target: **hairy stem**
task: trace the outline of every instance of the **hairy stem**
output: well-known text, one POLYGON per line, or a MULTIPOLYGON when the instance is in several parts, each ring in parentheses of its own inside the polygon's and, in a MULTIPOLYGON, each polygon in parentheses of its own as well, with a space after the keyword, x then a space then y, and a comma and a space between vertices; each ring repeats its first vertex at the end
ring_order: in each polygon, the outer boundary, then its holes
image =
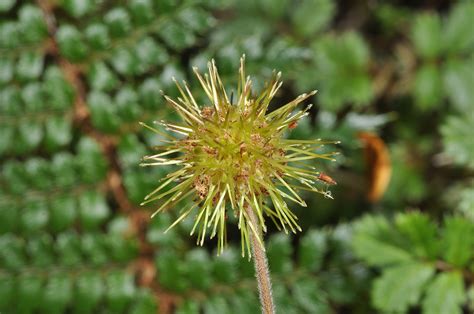
POLYGON ((253 253, 253 257, 255 269, 262 312, 264 314, 275 314, 275 309, 272 292, 272 288, 268 263, 266 253, 263 245, 264 245, 261 228, 258 222, 254 212, 248 205, 246 211, 249 218, 250 222, 254 227, 258 235, 254 234, 250 229, 249 232, 250 241, 253 253), (262 240, 260 244, 258 237, 262 240))

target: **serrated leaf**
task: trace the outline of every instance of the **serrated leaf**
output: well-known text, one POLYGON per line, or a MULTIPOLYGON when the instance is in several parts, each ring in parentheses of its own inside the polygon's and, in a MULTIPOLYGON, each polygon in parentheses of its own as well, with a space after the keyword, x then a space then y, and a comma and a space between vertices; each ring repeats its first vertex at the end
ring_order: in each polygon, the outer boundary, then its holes
POLYGON ((104 16, 104 20, 109 28, 110 32, 113 37, 121 37, 126 35, 130 31, 131 27, 131 20, 129 15, 127 11, 123 8, 119 7, 116 7, 111 10, 104 16))
POLYGON ((72 126, 72 123, 68 117, 54 116, 47 120, 45 124, 46 132, 44 140, 46 148, 51 151, 67 144, 72 140, 72 134, 71 130, 72 126))
POLYGON ((88 48, 83 39, 83 35, 75 26, 69 25, 64 25, 59 28, 56 36, 59 47, 61 52, 65 57, 74 62, 80 61, 84 59, 88 52, 88 48))
POLYGON ((442 46, 441 33, 441 24, 440 19, 438 15, 433 13, 425 13, 416 17, 413 25, 412 34, 412 39, 414 43, 416 51, 424 58, 433 58, 439 55, 441 51, 442 46))
POLYGON ((361 258, 365 260, 370 264, 379 266, 410 262, 413 258, 411 254, 399 246, 398 241, 400 240, 397 235, 398 234, 392 232, 392 228, 387 221, 387 220, 379 216, 367 216, 356 223, 354 237, 352 242, 352 246, 356 254, 361 258))
POLYGON ((442 43, 446 52, 451 53, 461 53, 471 51, 474 47, 474 34, 472 31, 472 16, 474 16, 474 4, 469 1, 464 1, 456 4, 451 10, 447 19, 442 33, 443 37, 442 43))
POLYGON ((90 85, 96 90, 103 91, 109 91, 117 86, 118 81, 115 75, 104 63, 100 62, 95 62, 97 63, 93 63, 88 73, 88 77, 90 85))
POLYGON ((412 263, 391 267, 384 271, 381 277, 375 280, 372 289, 372 303, 379 310, 387 312, 406 312, 410 306, 417 304, 423 292, 425 286, 433 275, 435 271, 431 266, 422 264, 412 263))
POLYGON ((97 23, 89 25, 85 30, 85 36, 88 42, 93 49, 98 50, 103 50, 109 47, 111 41, 109 36, 108 29, 105 25, 97 23))
POLYGON ((319 0, 315 1, 309 0, 305 0, 301 2, 292 10, 292 22, 297 32, 303 36, 308 37, 322 30, 327 27, 333 16, 336 10, 336 4, 330 0, 319 0))
POLYGON ((417 104, 420 108, 425 110, 428 109, 436 108, 435 106, 441 102, 443 98, 443 85, 440 72, 437 66, 429 64, 428 65, 424 65, 416 72, 414 84, 413 86, 415 99, 417 104))
POLYGON ((136 289, 134 283, 132 274, 123 272, 114 271, 108 274, 106 278, 107 290, 106 294, 107 302, 108 309, 115 313, 119 313, 123 312, 131 301, 134 295, 136 289))
POLYGON ((472 184, 463 189, 459 192, 459 200, 458 202, 457 209, 464 214, 466 218, 470 220, 473 224, 474 222, 474 184, 472 184))
POLYGON ((76 301, 75 304, 75 309, 80 312, 92 312, 99 302, 103 296, 105 291, 105 285, 102 276, 98 273, 84 273, 79 277, 77 278, 75 296, 76 301))
POLYGON ((14 299, 15 282, 15 278, 11 275, 7 274, 0 274, 0 311, 6 311, 13 308, 12 304, 14 299))
POLYGON ((22 80, 30 80, 37 79, 43 71, 44 64, 44 60, 42 55, 38 53, 32 52, 27 52, 22 54, 17 62, 16 67, 16 72, 18 77, 22 80))
POLYGON ((47 34, 47 29, 45 20, 41 11, 39 7, 30 4, 26 4, 21 7, 18 13, 19 19, 19 26, 21 30, 23 37, 22 39, 26 42, 38 42, 42 40, 47 34))
POLYGON ((437 236, 437 226, 430 220, 428 216, 424 215, 419 212, 411 212, 409 213, 398 214, 395 219, 395 225, 400 232, 407 240, 406 245, 407 249, 414 253, 418 257, 425 259, 435 260, 438 254, 439 246, 437 236))
POLYGON ((472 125, 474 125, 474 111, 471 115, 468 111, 467 113, 460 116, 453 115, 448 117, 441 127, 441 131, 444 148, 445 153, 458 165, 464 165, 474 169, 474 137, 472 136, 472 125))
POLYGON ((445 219, 445 224, 443 232, 443 257, 447 262, 459 267, 465 267, 474 256, 474 224, 470 221, 462 217, 454 217, 449 217, 445 219))
POLYGON ((291 259, 292 249, 289 237, 283 233, 279 233, 272 236, 269 240, 267 244, 267 253, 269 265, 272 273, 289 273, 292 269, 292 263, 291 259))
POLYGON ((17 287, 16 310, 20 313, 27 313, 32 312, 41 304, 42 296, 43 283, 43 279, 36 275, 23 275, 18 278, 17 287))
POLYGON ((15 4, 15 0, 5 0, 0 3, 0 12, 6 12, 11 9, 14 5, 15 4))
POLYGON ((34 266, 43 267, 47 267, 53 265, 54 257, 52 249, 53 243, 52 238, 47 234, 43 234, 27 241, 26 247, 26 251, 28 255, 32 262, 30 263, 34 266))
POLYGON ((307 233, 301 240, 298 252, 299 252, 299 262, 300 266, 311 271, 318 271, 321 269, 324 257, 326 253, 328 245, 327 242, 327 236, 325 232, 317 230, 312 230, 307 233))
POLYGON ((448 98, 459 112, 468 114, 474 117, 474 110, 472 106, 472 99, 474 99, 474 91, 471 86, 474 86, 474 55, 470 58, 465 60, 453 60, 444 64, 443 71, 443 80, 445 93, 448 97, 448 98))
POLYGON ((463 313, 461 306, 466 302, 466 294, 464 288, 463 278, 460 272, 452 272, 440 273, 428 286, 426 290, 426 295, 422 304, 423 313, 428 314, 443 314, 447 313, 454 314, 459 314, 463 313))
POLYGON ((224 250, 220 255, 213 259, 212 271, 214 279, 219 282, 230 284, 236 281, 238 277, 237 268, 237 259, 241 257, 239 255, 234 248, 229 248, 224 250))
POLYGON ((95 6, 93 1, 91 0, 62 0, 62 4, 68 13, 77 18, 83 16, 92 10, 95 6))
POLYGON ((212 296, 211 298, 207 299, 203 306, 204 310, 204 313, 209 314, 229 314, 233 313, 233 312, 229 306, 224 298, 220 296, 212 296))
POLYGON ((130 314, 148 314, 157 313, 157 309, 156 298, 153 296, 151 291, 143 289, 139 291, 139 293, 135 298, 134 303, 130 310, 130 314))
POLYGON ((302 308, 304 312, 311 313, 330 313, 332 312, 324 293, 318 285, 315 278, 308 277, 310 278, 305 278, 296 282, 293 289, 293 296, 297 304, 302 308))
POLYGON ((55 248, 58 260, 62 265, 67 266, 73 266, 78 265, 82 262, 82 258, 81 254, 82 254, 80 246, 80 238, 74 233, 70 232, 66 232, 58 235, 56 239, 55 248))
POLYGON ((153 8, 153 4, 151 0, 132 0, 129 5, 132 16, 133 19, 136 24, 141 25, 147 24, 151 22, 153 19, 154 15, 153 8))
POLYGON ((58 274, 49 277, 47 283, 42 292, 43 296, 41 300, 41 306, 44 312, 53 313, 63 313, 68 304, 73 296, 73 289, 72 278, 64 274, 58 274))

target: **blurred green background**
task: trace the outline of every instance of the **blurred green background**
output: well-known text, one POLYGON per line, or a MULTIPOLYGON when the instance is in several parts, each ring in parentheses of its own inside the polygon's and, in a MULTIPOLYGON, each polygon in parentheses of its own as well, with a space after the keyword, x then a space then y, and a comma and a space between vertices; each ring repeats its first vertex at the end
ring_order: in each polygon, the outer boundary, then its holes
POLYGON ((228 250, 217 258, 214 241, 199 249, 189 234, 190 221, 164 234, 180 209, 172 209, 150 221, 152 209, 138 206, 168 170, 138 167, 140 160, 157 142, 156 135, 139 127, 138 122, 177 118, 159 95, 161 90, 174 97, 177 93, 171 77, 187 79, 199 100, 204 98, 190 68, 194 65, 205 71, 207 60, 214 58, 230 92, 235 86, 239 57, 246 53, 247 69, 257 87, 262 85, 274 69, 282 71, 285 84, 274 102, 275 108, 303 92, 318 89, 310 117, 293 130, 292 137, 340 140, 338 162, 315 164, 339 183, 330 189, 335 201, 307 193, 308 208, 293 207, 305 231, 292 237, 270 229, 267 242, 278 313, 408 313, 445 314, 474 313, 474 1, 438 1, 225 0, 116 0, 49 0, 39 1, 0 0, 0 313, 259 313, 253 265, 240 256, 240 235, 231 225, 228 250))

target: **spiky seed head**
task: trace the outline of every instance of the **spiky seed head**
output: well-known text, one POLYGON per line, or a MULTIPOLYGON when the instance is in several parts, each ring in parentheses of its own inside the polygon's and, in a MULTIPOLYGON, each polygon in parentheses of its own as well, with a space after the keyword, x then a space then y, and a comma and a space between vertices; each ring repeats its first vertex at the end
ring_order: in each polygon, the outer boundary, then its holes
POLYGON ((287 206, 287 200, 306 206, 305 202, 298 194, 298 190, 308 190, 331 196, 315 187, 315 182, 320 180, 320 173, 306 161, 316 159, 333 159, 334 153, 316 153, 326 142, 319 140, 297 140, 284 138, 285 132, 294 128, 299 120, 308 114, 309 106, 299 112, 295 110, 298 104, 314 95, 316 91, 301 95, 292 101, 269 113, 268 106, 282 84, 279 73, 275 73, 258 96, 252 94, 250 78, 245 76, 245 56, 240 63, 236 104, 231 104, 213 60, 208 65, 209 72, 204 77, 194 68, 195 73, 212 105, 199 106, 186 83, 176 85, 182 95, 176 101, 164 95, 166 101, 180 114, 183 124, 159 123, 167 132, 142 124, 147 128, 159 134, 163 142, 157 154, 144 157, 143 166, 175 165, 179 168, 166 176, 160 186, 146 196, 144 204, 165 198, 164 202, 155 212, 153 216, 187 198, 194 198, 193 204, 181 212, 178 219, 169 227, 174 226, 189 215, 194 214, 195 220, 191 235, 198 231, 197 242, 202 245, 208 232, 211 238, 218 235, 218 253, 222 252, 226 242, 226 218, 228 211, 237 217, 242 239, 242 256, 247 251, 250 257, 249 232, 253 233, 260 240, 256 227, 252 225, 245 209, 254 211, 262 230, 266 232, 266 221, 269 217, 280 230, 295 232, 300 229, 295 215, 287 206))

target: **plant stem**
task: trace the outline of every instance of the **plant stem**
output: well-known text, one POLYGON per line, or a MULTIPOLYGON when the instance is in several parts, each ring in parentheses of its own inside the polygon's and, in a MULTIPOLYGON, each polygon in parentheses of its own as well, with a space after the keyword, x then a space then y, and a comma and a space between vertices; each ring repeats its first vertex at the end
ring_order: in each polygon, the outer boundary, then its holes
POLYGON ((253 211, 250 206, 246 206, 246 211, 250 221, 258 234, 257 235, 249 229, 249 234, 253 255, 254 264, 257 281, 262 312, 264 314, 274 314, 275 310, 272 292, 272 288, 267 258, 265 250, 261 228, 253 211), (262 240, 260 244, 258 237, 262 240))

